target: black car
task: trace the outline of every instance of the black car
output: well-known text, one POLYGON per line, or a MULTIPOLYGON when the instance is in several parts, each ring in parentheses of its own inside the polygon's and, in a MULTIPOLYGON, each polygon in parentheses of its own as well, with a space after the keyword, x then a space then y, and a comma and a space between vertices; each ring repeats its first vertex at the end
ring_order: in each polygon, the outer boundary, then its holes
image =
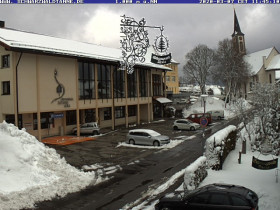
POLYGON ((188 193, 180 192, 171 193, 164 196, 159 201, 155 206, 155 210, 176 210, 184 209, 191 210, 207 210, 205 209, 217 210, 221 209, 222 210, 258 210, 258 197, 256 193, 249 189, 241 186, 236 185, 218 184, 211 184, 197 189, 188 193))

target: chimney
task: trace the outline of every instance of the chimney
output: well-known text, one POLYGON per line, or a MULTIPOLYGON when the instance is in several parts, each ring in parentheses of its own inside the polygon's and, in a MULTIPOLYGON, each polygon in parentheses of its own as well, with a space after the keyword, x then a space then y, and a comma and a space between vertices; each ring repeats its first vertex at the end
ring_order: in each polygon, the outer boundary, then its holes
POLYGON ((5 21, 0 21, 0 28, 4 28, 5 26, 5 21))

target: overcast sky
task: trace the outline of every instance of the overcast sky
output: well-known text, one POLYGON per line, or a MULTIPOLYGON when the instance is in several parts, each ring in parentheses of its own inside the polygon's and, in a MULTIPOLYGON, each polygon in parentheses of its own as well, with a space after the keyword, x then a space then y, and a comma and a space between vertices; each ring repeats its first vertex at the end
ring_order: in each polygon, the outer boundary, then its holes
MULTIPOLYGON (((180 63, 179 67, 180 71, 185 63, 185 55, 199 44, 204 44, 211 48, 216 49, 219 41, 227 38, 231 39, 231 35, 233 32, 233 7, 235 8, 241 29, 245 36, 246 48, 249 53, 275 46, 277 50, 280 50, 280 5, 226 5, 173 4, 163 4, 143 5, 135 4, 131 5, 99 4, 88 4, 84 5, 0 5, 0 20, 5 21, 6 27, 59 37, 97 44, 116 48, 120 48, 120 24, 121 14, 135 18, 138 22, 142 17, 147 21, 146 25, 153 26, 164 26, 164 34, 168 37, 170 44, 170 51, 174 60, 180 63)), ((148 29, 150 42, 152 45, 158 31, 154 29, 148 29)))

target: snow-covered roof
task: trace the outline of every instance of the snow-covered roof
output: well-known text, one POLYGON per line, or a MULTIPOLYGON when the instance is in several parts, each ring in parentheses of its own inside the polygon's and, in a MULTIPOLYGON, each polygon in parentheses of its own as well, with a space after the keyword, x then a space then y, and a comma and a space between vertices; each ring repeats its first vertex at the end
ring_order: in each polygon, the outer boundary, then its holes
MULTIPOLYGON (((61 55, 78 57, 83 58, 87 58, 107 61, 116 62, 122 61, 122 53, 121 49, 106 47, 89 43, 82 42, 60 38, 38 34, 6 28, 0 28, 0 43, 13 49, 24 50, 31 50, 38 51, 49 54, 57 54, 61 55)), ((150 62, 147 58, 144 63, 135 63, 138 65, 156 68, 167 70, 171 70, 171 69, 162 65, 158 65, 150 62)))
POLYGON ((269 70, 280 70, 280 54, 279 54, 275 56, 274 56, 270 63, 269 64, 267 68, 269 70))
POLYGON ((263 56, 265 56, 267 58, 271 52, 273 48, 270 48, 263 50, 248 54, 244 56, 245 61, 247 61, 252 67, 252 73, 255 74, 260 70, 263 65, 263 56))

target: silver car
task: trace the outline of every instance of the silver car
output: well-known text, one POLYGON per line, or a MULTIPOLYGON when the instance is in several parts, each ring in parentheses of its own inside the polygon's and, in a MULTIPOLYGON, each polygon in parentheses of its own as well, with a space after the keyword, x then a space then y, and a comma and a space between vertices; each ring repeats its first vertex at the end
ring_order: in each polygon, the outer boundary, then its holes
POLYGON ((200 124, 192 122, 192 121, 185 119, 178 119, 180 120, 175 120, 173 124, 173 129, 176 130, 188 130, 195 131, 195 130, 200 128, 201 127, 200 124))
MULTIPOLYGON (((85 134, 98 135, 100 132, 100 130, 97 123, 95 122, 91 122, 89 123, 85 123, 80 126, 80 132, 81 134, 85 134)), ((77 134, 77 128, 74 128, 72 131, 73 134, 77 134)))
POLYGON ((126 138, 126 142, 130 144, 150 145, 155 146, 159 146, 161 145, 170 143, 170 139, 168 136, 162 135, 159 133, 153 130, 147 129, 132 129, 134 130, 130 130, 126 138))

